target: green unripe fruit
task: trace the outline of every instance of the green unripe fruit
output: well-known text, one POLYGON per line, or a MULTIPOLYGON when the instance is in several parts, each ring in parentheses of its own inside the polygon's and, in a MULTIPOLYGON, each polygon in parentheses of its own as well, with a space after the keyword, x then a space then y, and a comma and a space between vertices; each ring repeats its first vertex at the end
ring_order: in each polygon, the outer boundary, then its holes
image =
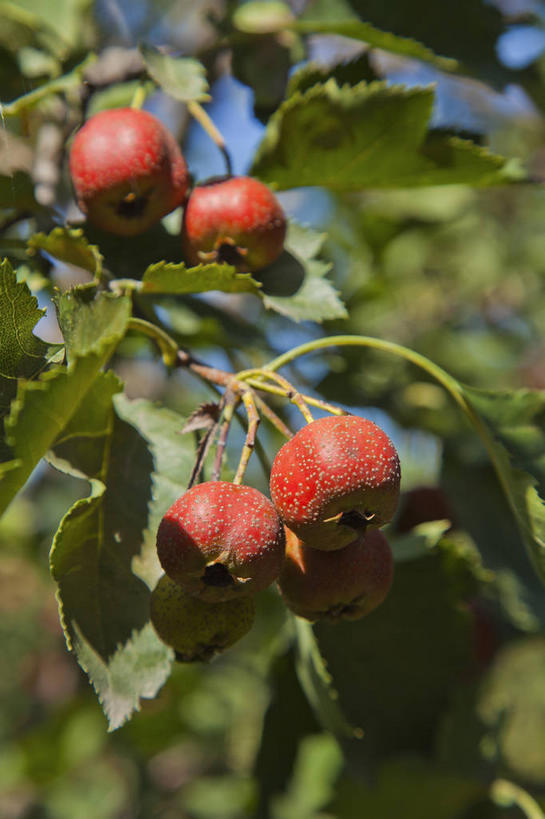
POLYGON ((161 640, 174 649, 177 659, 182 662, 205 661, 237 642, 251 629, 255 615, 255 604, 252 597, 243 597, 219 603, 212 603, 190 596, 177 584, 165 575, 159 581, 151 596, 150 611, 152 624, 161 640))

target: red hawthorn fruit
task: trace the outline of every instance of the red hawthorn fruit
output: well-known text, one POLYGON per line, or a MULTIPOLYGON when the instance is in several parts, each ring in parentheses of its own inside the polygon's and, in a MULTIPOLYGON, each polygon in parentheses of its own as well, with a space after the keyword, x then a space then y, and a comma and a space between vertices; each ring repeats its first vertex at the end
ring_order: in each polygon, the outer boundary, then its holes
POLYGON ((282 524, 271 502, 260 492, 253 488, 222 481, 209 481, 195 486, 179 498, 165 514, 160 523, 157 535, 157 549, 160 562, 167 575, 190 594, 210 602, 219 602, 260 591, 275 581, 281 570, 284 557, 285 537, 282 524))
POLYGON ((342 548, 354 539, 355 533, 369 527, 380 527, 390 521, 397 507, 400 482, 400 465, 396 449, 386 434, 370 420, 355 415, 318 419, 300 430, 278 452, 271 471, 270 484, 271 498, 282 520, 306 543, 318 549, 330 550, 342 548))
POLYGON ((75 136, 70 154, 69 167, 78 204, 91 223, 106 231, 123 236, 132 236, 142 233, 183 202, 188 188, 188 176, 186 164, 179 147, 170 131, 153 115, 145 111, 129 108, 104 110, 91 117, 75 136))
POLYGON ((297 615, 313 621, 322 619, 335 620, 345 619, 352 620, 365 616, 384 601, 392 585, 394 565, 391 549, 383 533, 375 528, 359 534, 349 545, 334 551, 326 551, 313 548, 311 542, 304 543, 286 527, 286 557, 283 570, 278 581, 278 585, 286 605, 297 615))
POLYGON ((182 232, 182 243, 186 260, 191 266, 207 262, 225 262, 235 266, 241 271, 256 271, 272 263, 282 253, 286 231, 286 218, 281 206, 269 188, 257 180, 247 177, 213 179, 195 188, 189 197, 184 213, 182 232))

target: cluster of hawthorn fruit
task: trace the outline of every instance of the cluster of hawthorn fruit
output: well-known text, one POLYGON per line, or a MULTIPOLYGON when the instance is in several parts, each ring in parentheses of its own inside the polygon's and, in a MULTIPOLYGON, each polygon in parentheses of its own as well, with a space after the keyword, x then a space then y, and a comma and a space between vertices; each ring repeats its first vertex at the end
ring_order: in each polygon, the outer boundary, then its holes
POLYGON ((204 660, 232 645, 251 629, 255 613, 254 594, 276 582, 287 607, 299 616, 312 621, 356 619, 369 613, 385 599, 393 580, 393 558, 389 544, 379 528, 391 520, 399 499, 400 467, 396 449, 382 429, 368 419, 352 415, 319 418, 301 429, 279 449, 270 472, 271 501, 255 488, 221 480, 199 483, 187 491, 166 511, 157 531, 157 554, 165 572, 151 595, 151 620, 160 638, 174 649, 180 661, 204 660))
MULTIPOLYGON (((356 619, 369 613, 385 599, 393 579, 393 560, 390 547, 380 528, 391 520, 399 500, 400 470, 398 455, 388 436, 372 421, 352 415, 335 415, 307 423, 278 451, 270 475, 270 500, 256 489, 241 484, 243 470, 232 482, 213 480, 197 484, 184 493, 163 516, 157 535, 157 554, 165 573, 151 594, 151 620, 160 638, 173 649, 180 661, 205 660, 236 642, 251 629, 255 614, 254 594, 276 582, 286 605, 297 615, 310 620, 356 619)), ((248 177, 224 177, 191 188, 186 163, 174 137, 156 117, 137 108, 104 110, 90 118, 74 137, 70 158, 70 171, 78 204, 91 223, 104 230, 126 237, 144 232, 178 206, 183 205, 182 246, 186 263, 228 262, 242 271, 256 271, 272 263, 282 253, 287 220, 276 198, 264 184, 248 177)))
POLYGON ((104 110, 92 116, 76 134, 70 153, 70 172, 78 205, 91 223, 102 230, 128 237, 143 233, 176 208, 183 204, 182 248, 185 261, 191 265, 216 262, 230 263, 243 272, 256 271, 272 263, 282 253, 286 232, 286 217, 274 194, 262 182, 246 176, 214 178, 191 189, 187 165, 173 134, 153 115, 140 109, 121 108, 104 110))

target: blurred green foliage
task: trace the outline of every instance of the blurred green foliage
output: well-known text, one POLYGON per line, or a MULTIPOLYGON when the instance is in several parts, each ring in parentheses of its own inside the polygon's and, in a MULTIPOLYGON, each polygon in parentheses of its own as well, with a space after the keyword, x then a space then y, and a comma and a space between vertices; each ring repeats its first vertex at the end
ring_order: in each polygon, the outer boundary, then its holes
MULTIPOLYGON (((0 521, 0 811, 1 819, 239 819, 250 816, 277 819, 512 819, 541 817, 545 808, 545 597, 502 489, 479 440, 446 392, 404 360, 371 350, 334 349, 291 364, 286 372, 300 388, 383 422, 400 449, 406 502, 418 527, 404 530, 399 519, 389 528, 397 563, 396 583, 386 604, 362 623, 296 627, 273 588, 259 596, 257 625, 239 645, 207 665, 174 665, 168 681, 169 656, 145 630, 148 588, 157 577, 153 534, 163 510, 184 487, 196 439, 179 433, 184 418, 215 395, 187 372, 168 373, 150 341, 129 331, 116 348, 109 373, 96 375, 128 325, 123 298, 98 310, 91 277, 145 280, 133 296, 134 314, 162 325, 180 345, 213 364, 233 369, 257 366, 298 343, 337 333, 367 334, 415 349, 473 389, 524 390, 504 406, 468 390, 500 433, 512 479, 533 510, 542 508, 526 478, 542 479, 545 371, 545 195, 543 191, 543 57, 517 72, 500 63, 495 45, 514 21, 542 26, 544 3, 457 3, 298 2, 267 32, 237 27, 236 1, 109 3, 74 0, 10 0, 0 3, 0 99, 0 250, 16 273, 3 289, 0 411, 7 433, 1 444, 4 500, 33 472, 0 521), (137 44, 141 41, 154 78, 177 98, 156 90, 150 99, 184 141, 188 125, 183 101, 203 97, 207 88, 230 110, 214 83, 229 74, 252 89, 255 114, 268 127, 257 154, 239 158, 274 186, 295 189, 280 196, 293 219, 286 256, 253 280, 214 265, 183 280, 175 213, 143 237, 122 241, 82 224, 74 231, 58 224, 77 219, 65 164, 70 140, 84 113, 130 102, 139 87, 152 91, 137 44), (61 518, 52 563, 69 620, 83 622, 80 655, 117 730, 110 734, 97 697, 66 647, 48 566, 48 552, 61 518), (102 600, 122 614, 109 634, 98 634, 83 615, 102 600), (391 87, 391 76, 411 82, 421 57, 439 90, 391 87), (15 398, 14 376, 32 378, 51 365, 48 383, 15 398), (118 595, 90 581, 97 562, 121 579, 118 595), (433 487, 446 503, 418 506, 410 489, 433 487), (63 369, 53 300, 62 292, 57 311, 71 361, 63 369), (64 430, 64 438, 39 425, 46 406, 64 430), (40 313, 28 290, 48 312, 31 335, 40 313), (152 46, 166 46, 173 56, 166 62, 152 46), (127 396, 113 399, 122 382, 127 396)), ((282 440, 264 421, 259 432, 265 467, 254 457, 246 480, 267 492, 266 466, 282 440)), ((234 426, 223 473, 231 477, 244 435, 234 426)), ((286 420, 298 424, 294 412, 272 402, 286 420)))

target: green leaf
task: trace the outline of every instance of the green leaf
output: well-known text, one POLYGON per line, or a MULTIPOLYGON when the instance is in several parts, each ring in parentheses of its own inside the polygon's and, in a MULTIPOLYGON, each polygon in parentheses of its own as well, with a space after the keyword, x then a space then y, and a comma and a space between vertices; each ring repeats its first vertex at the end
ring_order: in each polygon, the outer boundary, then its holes
POLYGON ((110 445, 110 440, 113 429, 113 396, 122 390, 123 384, 113 371, 99 373, 90 387, 85 398, 55 441, 48 458, 60 470, 85 478, 99 478, 103 472, 106 447, 110 445))
POLYGON ((129 319, 131 305, 129 298, 100 294, 91 302, 93 294, 90 289, 85 293, 74 291, 62 295, 60 317, 70 354, 68 368, 57 367, 47 371, 37 380, 20 382, 5 425, 7 442, 12 447, 14 464, 0 485, 0 509, 4 509, 24 483, 40 459, 46 454, 79 407, 100 371, 124 333, 129 319))
POLYGON ((375 83, 340 88, 333 79, 288 98, 272 117, 256 156, 252 173, 282 189, 303 186, 323 186, 337 191, 463 183, 486 186, 523 178, 523 174, 503 158, 469 141, 427 132, 433 101, 433 90, 429 88, 411 88, 375 83))
POLYGON ((321 723, 334 734, 340 737, 350 737, 359 736, 359 730, 354 728, 348 721, 339 702, 339 693, 335 687, 333 678, 328 670, 326 662, 322 656, 311 625, 307 622, 299 618, 295 618, 296 640, 296 666, 298 678, 310 705, 321 723))
POLYGON ((96 60, 95 54, 89 54, 84 61, 76 66, 68 73, 52 80, 19 97, 3 107, 2 111, 4 116, 15 116, 20 114, 24 111, 32 108, 48 97, 61 93, 69 92, 78 88, 81 84, 82 78, 87 67, 96 60))
POLYGON ((483 423, 487 433, 485 442, 504 491, 515 517, 531 558, 538 573, 545 583, 545 392, 525 390, 500 392, 482 391, 464 387, 464 395, 483 423))
POLYGON ((143 276, 143 282, 142 293, 165 294, 182 294, 197 293, 216 290, 231 293, 250 293, 259 294, 259 283, 252 278, 251 274, 243 273, 238 273, 234 267, 224 264, 205 264, 188 268, 182 263, 178 264, 159 262, 148 267, 143 276))
POLYGON ((64 518, 55 537, 51 557, 52 572, 59 585, 59 605, 68 643, 72 646, 96 689, 112 729, 123 723, 138 706, 140 697, 153 697, 169 674, 171 653, 158 639, 149 625, 149 591, 161 573, 155 549, 155 531, 164 512, 182 492, 190 472, 193 455, 193 438, 179 434, 185 421, 177 413, 159 408, 144 400, 131 402, 122 395, 114 396, 120 384, 112 373, 101 374, 88 394, 85 407, 81 407, 55 444, 53 458, 55 465, 74 475, 86 474, 91 478, 92 494, 77 502, 64 518), (139 672, 123 676, 132 669, 139 672))
MULTIPOLYGON (((410 749, 426 748, 432 738, 447 697, 461 674, 471 666, 470 620, 459 604, 474 595, 482 577, 475 553, 456 543, 444 540, 423 555, 397 562, 393 586, 387 600, 369 616, 358 621, 337 624, 317 623, 314 628, 317 643, 347 719, 360 730, 361 739, 349 741, 354 753, 365 758, 373 759, 410 749)), ((317 713, 327 727, 333 728, 327 713, 319 706, 317 713)))
POLYGON ((290 223, 285 245, 286 251, 271 265, 255 274, 263 284, 262 295, 264 306, 297 321, 309 320, 317 322, 338 318, 346 318, 347 312, 332 284, 325 278, 332 268, 330 264, 315 258, 320 251, 326 236, 294 224, 290 223))
POLYGON ((85 269, 98 278, 102 271, 102 256, 97 246, 89 244, 81 229, 70 229, 62 227, 56 227, 49 234, 39 233, 34 234, 28 241, 29 253, 31 254, 39 250, 43 251, 61 261, 85 269))
POLYGON ((152 78, 167 94, 182 102, 195 101, 206 101, 210 99, 204 66, 198 60, 190 58, 176 58, 162 53, 154 47, 146 45, 141 45, 140 50, 149 74, 152 78))
MULTIPOLYGON (((1 352, 0 365, 0 424, 2 428, 11 403, 17 392, 18 379, 32 379, 48 366, 48 345, 33 334, 33 328, 46 311, 37 308, 37 301, 26 284, 17 282, 16 275, 8 261, 4 260, 0 264, 0 348, 1 352)), ((0 460, 5 460, 11 456, 2 435, 2 442, 0 446, 0 460)))
POLYGON ((454 59, 438 56, 430 49, 418 42, 410 38, 397 36, 389 32, 380 30, 368 23, 355 20, 340 20, 316 21, 305 19, 293 23, 290 27, 300 33, 307 34, 333 34, 363 41, 374 47, 402 56, 421 60, 427 62, 444 71, 456 71, 459 67, 458 62, 454 59))
MULTIPOLYGON (((387 5, 381 0, 350 0, 351 10, 359 15, 368 23, 380 29, 402 37, 410 37, 425 45, 436 53, 458 60, 464 68, 500 85, 513 80, 513 73, 500 64, 496 50, 497 40, 506 28, 500 9, 488 3, 463 0, 450 4, 437 3, 433 0, 414 0, 410 3, 400 0, 392 0, 387 5)), ((318 18, 317 8, 329 9, 330 0, 317 0, 308 10, 306 17, 318 18)), ((344 19, 345 14, 335 14, 336 19, 344 19)))
POLYGON ((356 85, 363 81, 372 82, 379 78, 371 66, 367 54, 363 54, 355 59, 337 64, 332 67, 313 62, 306 63, 292 73, 289 80, 286 95, 287 99, 297 92, 302 93, 316 85, 325 83, 332 78, 340 88, 344 85, 356 85))
POLYGON ((105 712, 111 732, 121 726, 140 705, 140 698, 153 699, 168 677, 174 655, 169 648, 159 640, 152 626, 148 624, 132 636, 123 646, 119 647, 108 663, 105 663, 76 629, 74 640, 74 647, 80 664, 90 678, 105 712))
POLYGON ((164 513, 184 491, 190 476, 195 456, 194 442, 192 437, 181 433, 187 419, 169 409, 158 407, 146 400, 129 401, 120 394, 115 400, 117 412, 125 421, 135 427, 147 442, 153 455, 154 463, 152 478, 153 489, 147 526, 144 535, 143 547, 139 555, 133 562, 133 569, 150 587, 154 586, 161 572, 156 554, 155 541, 157 528, 164 513))
POLYGON ((63 292, 57 302, 58 318, 67 348, 68 359, 86 356, 100 351, 106 341, 110 339, 118 340, 124 335, 130 315, 130 298, 109 293, 98 293, 94 285, 91 284, 63 292))

